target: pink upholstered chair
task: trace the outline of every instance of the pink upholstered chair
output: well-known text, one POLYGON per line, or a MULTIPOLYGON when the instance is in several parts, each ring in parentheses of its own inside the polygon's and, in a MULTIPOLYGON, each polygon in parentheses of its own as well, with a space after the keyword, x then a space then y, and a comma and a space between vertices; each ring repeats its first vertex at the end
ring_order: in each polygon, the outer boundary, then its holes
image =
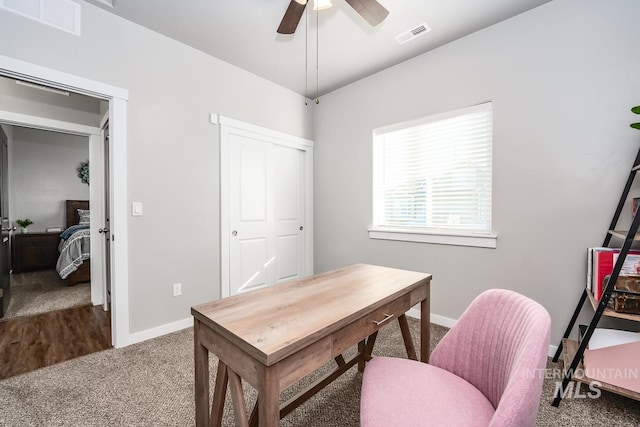
POLYGON ((361 397, 361 427, 465 426, 518 427, 534 426, 539 405, 550 337, 550 315, 538 302, 511 291, 494 289, 486 291, 475 299, 451 330, 446 334, 433 351, 428 364, 400 358, 374 357, 367 365, 364 372, 361 397))

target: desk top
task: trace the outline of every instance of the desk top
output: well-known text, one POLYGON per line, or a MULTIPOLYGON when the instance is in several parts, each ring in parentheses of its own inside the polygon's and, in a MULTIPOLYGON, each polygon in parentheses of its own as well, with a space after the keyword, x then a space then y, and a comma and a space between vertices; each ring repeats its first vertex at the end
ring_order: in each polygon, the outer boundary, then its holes
POLYGON ((192 307, 192 314, 211 329, 222 335, 264 364, 270 365, 315 341, 340 329, 366 313, 392 301, 398 297, 430 282, 430 274, 363 264, 358 264, 325 273, 294 280, 254 291, 225 298, 192 307))

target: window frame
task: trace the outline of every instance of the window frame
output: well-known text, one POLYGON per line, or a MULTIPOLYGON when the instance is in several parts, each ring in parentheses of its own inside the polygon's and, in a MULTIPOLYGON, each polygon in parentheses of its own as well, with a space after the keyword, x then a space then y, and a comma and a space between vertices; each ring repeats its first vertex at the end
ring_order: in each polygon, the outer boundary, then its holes
MULTIPOLYGON (((497 235, 493 233, 493 221, 490 220, 490 232, 477 232, 461 230, 439 230, 435 228, 399 226, 374 225, 376 197, 376 152, 377 138, 382 135, 397 131, 411 128, 479 111, 487 110, 491 112, 491 127, 493 120, 493 111, 491 101, 443 113, 428 116, 415 120, 395 124, 372 130, 372 213, 371 218, 372 224, 368 230, 369 238, 376 239, 463 246, 487 248, 497 248, 497 235)), ((493 147, 493 135, 492 135, 489 148, 491 153, 493 147)), ((493 197, 490 204, 493 211, 493 197)), ((493 180, 491 176, 491 186, 493 180)))

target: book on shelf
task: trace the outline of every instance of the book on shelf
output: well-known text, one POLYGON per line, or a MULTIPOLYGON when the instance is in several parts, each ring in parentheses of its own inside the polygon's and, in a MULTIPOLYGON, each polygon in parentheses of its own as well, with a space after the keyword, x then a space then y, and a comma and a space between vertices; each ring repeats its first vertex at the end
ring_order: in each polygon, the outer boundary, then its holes
MULTIPOLYGON (((587 287, 593 294, 596 301, 599 301, 603 293, 604 287, 604 278, 612 273, 614 267, 620 252, 620 248, 595 247, 588 249, 587 262, 587 287)), ((636 275, 640 274, 640 250, 629 250, 620 271, 620 276, 631 275, 636 275)))

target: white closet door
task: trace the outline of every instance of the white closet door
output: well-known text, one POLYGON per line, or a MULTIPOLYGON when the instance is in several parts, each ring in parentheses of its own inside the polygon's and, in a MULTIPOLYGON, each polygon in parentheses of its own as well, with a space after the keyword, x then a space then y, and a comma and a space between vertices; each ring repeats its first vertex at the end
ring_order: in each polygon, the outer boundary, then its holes
POLYGON ((229 295, 245 292, 304 275, 305 255, 305 173, 304 152, 299 149, 274 143, 272 138, 249 132, 233 132, 228 134, 229 214, 229 295))
POLYGON ((275 272, 275 283, 303 276, 304 264, 304 246, 305 242, 304 223, 304 160, 302 151, 288 147, 274 146, 272 150, 272 157, 271 162, 273 169, 273 209, 275 245, 274 252, 276 264, 274 274, 275 272))

